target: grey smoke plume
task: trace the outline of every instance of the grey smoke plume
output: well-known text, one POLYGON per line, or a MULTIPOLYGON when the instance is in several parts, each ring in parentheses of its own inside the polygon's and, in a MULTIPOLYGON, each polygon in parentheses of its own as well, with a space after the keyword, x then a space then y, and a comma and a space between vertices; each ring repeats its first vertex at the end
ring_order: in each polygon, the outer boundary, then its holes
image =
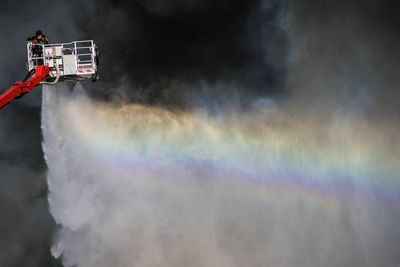
POLYGON ((293 94, 293 102, 289 103, 298 111, 298 107, 311 113, 315 109, 326 114, 341 112, 347 114, 355 112, 361 113, 370 120, 398 120, 400 112, 398 105, 394 103, 399 96, 398 91, 392 88, 398 84, 398 77, 395 70, 398 65, 400 53, 399 48, 395 44, 399 41, 394 29, 398 27, 399 23, 393 10, 393 1, 339 1, 324 3, 317 1, 296 1, 291 3, 288 13, 288 37, 292 44, 289 55, 290 90, 293 94))

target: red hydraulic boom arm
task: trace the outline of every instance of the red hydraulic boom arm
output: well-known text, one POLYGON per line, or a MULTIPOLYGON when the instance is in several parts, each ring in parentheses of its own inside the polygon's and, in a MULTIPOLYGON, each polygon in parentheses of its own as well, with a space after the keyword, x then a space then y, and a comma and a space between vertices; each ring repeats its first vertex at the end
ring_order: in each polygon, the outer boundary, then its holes
POLYGON ((34 73, 32 77, 31 77, 25 81, 21 82, 22 81, 15 82, 11 88, 7 90, 1 95, 0 96, 0 109, 2 108, 12 100, 23 94, 31 92, 33 88, 37 86, 42 80, 44 80, 49 73, 49 67, 42 65, 38 65, 36 68, 34 73))

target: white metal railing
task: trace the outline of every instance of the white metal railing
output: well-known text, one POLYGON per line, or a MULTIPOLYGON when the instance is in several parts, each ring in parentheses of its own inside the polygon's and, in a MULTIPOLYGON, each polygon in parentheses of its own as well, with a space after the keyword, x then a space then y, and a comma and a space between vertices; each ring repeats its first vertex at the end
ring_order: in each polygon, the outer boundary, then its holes
POLYGON ((28 43, 27 47, 28 59, 28 69, 30 70, 37 66, 40 63, 44 62, 44 53, 43 55, 44 49, 44 45, 42 44, 38 44, 28 43))
MULTIPOLYGON (((31 70, 38 65, 43 64, 47 64, 57 58, 61 58, 65 55, 74 55, 76 68, 76 74, 80 74, 79 70, 86 69, 88 72, 88 68, 92 68, 94 73, 94 70, 96 54, 95 44, 94 46, 93 40, 86 40, 84 41, 76 41, 68 43, 48 44, 44 44, 36 43, 38 44, 28 43, 27 47, 28 61, 28 69, 31 70), (56 47, 60 47, 61 55, 56 54, 55 50, 50 54, 46 54, 47 48, 51 48, 56 49, 56 47)), ((61 66, 61 70, 64 68, 61 66)))

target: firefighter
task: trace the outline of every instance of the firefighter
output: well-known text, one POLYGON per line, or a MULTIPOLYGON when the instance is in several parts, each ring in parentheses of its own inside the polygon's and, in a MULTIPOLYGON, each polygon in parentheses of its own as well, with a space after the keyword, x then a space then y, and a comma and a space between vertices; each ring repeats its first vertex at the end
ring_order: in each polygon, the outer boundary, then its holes
POLYGON ((44 44, 49 44, 50 42, 47 36, 43 34, 44 33, 40 30, 37 30, 35 36, 31 38, 28 39, 28 41, 31 40, 33 44, 37 43, 44 44))
MULTIPOLYGON (((28 38, 28 41, 32 42, 32 52, 35 57, 43 57, 43 49, 41 44, 49 44, 50 42, 47 36, 43 34, 44 33, 40 30, 37 30, 35 36, 28 38)), ((43 64, 43 60, 41 59, 37 59, 36 62, 37 65, 39 65, 43 64)))

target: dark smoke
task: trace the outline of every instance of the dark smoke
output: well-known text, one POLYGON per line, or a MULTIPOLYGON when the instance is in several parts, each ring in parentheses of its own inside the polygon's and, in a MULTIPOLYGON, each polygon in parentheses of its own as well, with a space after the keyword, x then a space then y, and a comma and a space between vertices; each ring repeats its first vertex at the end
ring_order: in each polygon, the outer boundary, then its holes
POLYGON ((242 96, 263 96, 280 93, 285 79, 285 59, 287 48, 286 37, 279 24, 282 8, 278 1, 263 2, 259 0, 243 1, 177 1, 162 2, 141 0, 142 1, 99 1, 93 6, 82 8, 88 13, 78 18, 79 24, 89 36, 93 36, 103 52, 102 67, 102 76, 107 84, 106 96, 113 97, 117 93, 122 93, 125 100, 130 100, 153 104, 168 104, 185 105, 187 101, 186 97, 199 97, 199 83, 214 84, 218 82, 230 82, 233 86, 226 86, 221 90, 215 85, 212 90, 219 92, 214 96, 218 98, 220 93, 231 95, 238 93, 242 96), (115 85, 120 83, 122 76, 129 86, 122 92, 115 92, 115 85), (177 89, 176 83, 180 83, 183 89, 177 89))
MULTIPOLYGON (((31 93, 19 100, 14 101, 0 111, 0 246, 0 266, 10 267, 19 266, 61 266, 60 262, 55 260, 50 254, 50 246, 52 242, 55 224, 48 210, 46 174, 46 168, 41 147, 40 110, 41 90, 39 86, 31 93)), ((68 41, 78 38, 76 29, 67 5, 61 1, 10 1, 6 0, 1 2, 0 15, 0 32, 1 36, 0 53, 0 93, 7 89, 16 81, 22 80, 26 73, 26 38, 33 35, 37 29, 41 29, 54 41, 68 41)))
POLYGON ((0 140, 1 144, 0 153, 0 181, 1 185, 0 194, 0 212, 1 216, 0 227, 0 266, 57 266, 49 254, 49 246, 54 228, 54 222, 50 216, 46 197, 47 193, 47 186, 45 178, 45 165, 42 158, 40 126, 40 115, 36 108, 12 105, 1 111, 0 124, 0 140))

